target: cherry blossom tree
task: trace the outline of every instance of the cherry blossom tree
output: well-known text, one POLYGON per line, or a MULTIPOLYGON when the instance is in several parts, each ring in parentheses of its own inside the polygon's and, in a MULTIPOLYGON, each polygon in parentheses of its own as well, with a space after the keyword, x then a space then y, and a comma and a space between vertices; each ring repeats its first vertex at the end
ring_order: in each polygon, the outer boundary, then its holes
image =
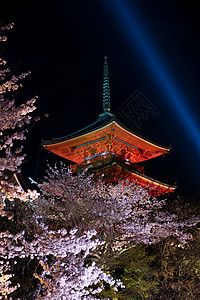
POLYGON ((28 204, 35 213, 32 217, 36 225, 34 236, 27 240, 25 231, 14 235, 8 232, 1 233, 1 241, 0 256, 9 264, 10 259, 28 257, 32 259, 37 259, 43 271, 33 274, 41 283, 37 290, 37 297, 44 299, 61 299, 89 299, 102 291, 105 282, 115 289, 124 287, 121 282, 115 280, 103 270, 104 264, 102 260, 105 255, 105 250, 109 254, 119 253, 140 242, 147 244, 157 243, 163 238, 172 236, 177 238, 182 246, 191 236, 186 230, 199 222, 200 218, 193 216, 189 219, 180 221, 176 215, 170 214, 163 210, 165 201, 150 197, 147 190, 129 182, 121 182, 113 186, 105 184, 102 177, 95 181, 91 175, 87 176, 87 171, 75 176, 70 169, 62 165, 61 168, 53 168, 49 166, 44 183, 38 184, 40 191, 40 196, 28 204), (94 258, 87 263, 87 256, 91 254, 94 258))
MULTIPOLYGON (((91 288, 102 280, 117 288, 116 283, 109 275, 105 275, 99 267, 103 266, 108 256, 117 255, 139 243, 148 245, 157 243, 164 238, 171 237, 177 238, 178 244, 183 247, 192 235, 187 230, 200 222, 200 217, 193 216, 180 220, 177 215, 165 211, 166 200, 159 200, 150 196, 147 190, 127 181, 123 181, 115 185, 105 184, 102 176, 95 181, 92 175, 87 175, 87 170, 76 175, 67 167, 61 163, 60 167, 48 165, 47 175, 42 183, 37 184, 41 195, 36 199, 30 202, 30 206, 44 224, 44 232, 36 236, 35 242, 37 251, 34 255, 38 258, 43 270, 41 274, 34 274, 39 279, 43 287, 38 292, 41 298, 66 299, 90 299, 91 295, 102 291, 102 286, 98 285, 97 289, 91 288), (92 254, 95 259, 96 264, 84 265, 88 254, 92 254), (87 241, 88 233, 91 237, 94 233, 98 241, 95 247, 90 246, 91 240, 87 241), (77 235, 72 239, 67 232, 73 233, 74 227, 77 235), (56 259, 49 263, 48 255, 52 255, 56 259), (63 244, 67 250, 67 255, 62 255, 63 244), (80 252, 76 252, 77 247, 73 244, 78 241, 80 252), (63 240, 66 236, 68 240, 63 240), (81 251, 85 254, 80 255, 81 251)), ((94 239, 91 244, 94 245, 94 239)))
MULTIPOLYGON (((20 172, 20 167, 26 155, 22 153, 23 147, 19 142, 26 139, 27 127, 30 123, 32 118, 30 115, 36 108, 35 103, 37 96, 19 105, 16 104, 15 96, 17 91, 22 87, 21 81, 28 76, 30 72, 23 73, 15 76, 7 66, 7 63, 4 59, 0 58, 0 215, 5 214, 4 210, 4 204, 3 200, 6 198, 11 201, 16 198, 27 200, 29 199, 29 194, 25 193, 19 185, 12 183, 7 180, 10 174, 16 173, 20 172)), ((5 26, 0 26, 0 43, 6 42, 7 38, 3 33, 13 27, 13 23, 5 26)))
POLYGON ((104 183, 103 178, 99 178, 98 180, 94 180, 92 175, 87 176, 87 170, 74 177, 73 172, 62 164, 60 168, 48 166, 47 175, 44 182, 38 185, 40 189, 41 196, 33 202, 33 206, 38 215, 43 216, 44 223, 49 223, 53 222, 66 227, 72 228, 76 225, 81 232, 92 228, 97 230, 100 236, 107 239, 112 247, 119 250, 130 243, 142 242, 146 244, 156 243, 161 239, 170 236, 176 237, 183 245, 191 235, 186 230, 200 222, 200 217, 196 216, 192 216, 188 219, 180 221, 177 215, 166 212, 164 208, 166 200, 159 200, 150 196, 148 190, 126 180, 114 185, 104 183))
MULTIPOLYGON (((96 234, 95 230, 88 231, 80 236, 76 234, 77 229, 74 229, 69 232, 65 229, 55 231, 50 229, 36 219, 38 226, 38 231, 35 235, 33 240, 28 242, 25 238, 25 231, 15 235, 8 232, 4 232, 0 234, 0 255, 4 260, 7 270, 9 269, 9 260, 16 258, 21 258, 30 257, 30 259, 37 258, 43 269, 41 274, 35 273, 34 276, 40 280, 41 284, 37 291, 38 298, 47 299, 91 299, 90 295, 94 295, 101 292, 104 287, 103 283, 107 283, 112 287, 116 289, 124 287, 119 280, 114 280, 110 275, 103 272, 101 268, 97 266, 94 262, 88 265, 85 264, 85 259, 88 254, 104 243, 104 242, 94 238, 96 234)), ((8 294, 14 291, 20 285, 13 287, 8 286, 11 275, 3 275, 2 280, 0 296, 8 294)))
MULTIPOLYGON (((27 128, 31 122, 31 118, 30 114, 36 109, 35 102, 38 97, 34 97, 24 103, 17 105, 15 99, 16 93, 22 86, 21 81, 28 76, 30 72, 23 73, 15 76, 12 71, 7 67, 7 63, 4 59, 0 57, 0 215, 1 217, 6 215, 4 200, 12 201, 15 199, 19 199, 25 201, 29 200, 30 197, 34 199, 37 195, 37 191, 31 191, 25 192, 19 184, 17 184, 17 179, 16 174, 20 172, 20 167, 26 155, 22 153, 23 147, 20 142, 26 138, 27 128), (8 180, 13 173, 16 179, 12 182, 8 180)), ((0 288, 2 297, 15 290, 18 286, 12 287, 10 285, 10 281, 12 276, 9 272, 9 262, 2 259, 0 266, 0 288)), ((3 33, 12 28, 14 23, 3 26, 0 26, 0 46, 8 39, 3 33)), ((1 46, 0 50, 3 49, 1 46)))

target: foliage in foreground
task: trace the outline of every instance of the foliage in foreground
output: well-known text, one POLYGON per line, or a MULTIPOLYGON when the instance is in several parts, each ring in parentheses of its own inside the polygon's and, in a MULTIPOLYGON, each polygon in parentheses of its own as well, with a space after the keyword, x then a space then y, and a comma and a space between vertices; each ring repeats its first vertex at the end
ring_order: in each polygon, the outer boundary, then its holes
MULTIPOLYGON (((184 220, 179 220, 178 216, 170 214, 164 211, 163 206, 165 202, 150 197, 146 190, 134 184, 120 182, 114 186, 104 184, 103 179, 96 181, 85 173, 74 176, 70 170, 62 165, 61 169, 49 167, 45 181, 38 185, 40 189, 40 196, 36 199, 22 205, 18 207, 17 214, 21 215, 26 207, 26 220, 28 224, 21 223, 21 232, 16 234, 1 232, 1 256, 10 268, 13 260, 17 262, 16 258, 35 260, 39 266, 32 275, 39 280, 35 293, 38 298, 47 299, 51 298, 56 299, 90 299, 94 294, 98 298, 114 298, 125 299, 133 295, 139 299, 155 297, 160 294, 176 294, 180 287, 182 276, 177 280, 177 275, 183 262, 184 253, 190 253, 191 249, 196 249, 188 246, 195 242, 190 228, 199 222, 199 217, 192 216, 184 220), (175 269, 173 274, 167 271, 174 263, 174 254, 179 256, 180 260, 175 269), (161 253, 166 250, 170 252, 166 255, 161 253), (172 261, 166 259, 171 256, 172 261), (167 262, 168 269, 164 268, 167 262), (33 228, 29 232, 27 228, 33 228)), ((198 271, 196 275, 193 291, 198 283, 198 271)), ((199 261, 198 259, 193 267, 197 270, 199 261)), ((189 263, 190 266, 192 260, 193 254, 189 263)), ((18 295, 16 290, 14 295, 18 295)))
POLYGON ((126 288, 114 294, 112 290, 108 289, 101 293, 102 298, 107 297, 111 298, 126 299, 180 299, 191 299, 195 300, 200 298, 200 234, 198 229, 194 235, 193 239, 183 246, 176 239, 172 238, 164 239, 156 244, 146 246, 140 243, 131 248, 120 253, 117 253, 112 257, 106 259, 106 264, 112 276, 120 279, 125 284, 126 288))

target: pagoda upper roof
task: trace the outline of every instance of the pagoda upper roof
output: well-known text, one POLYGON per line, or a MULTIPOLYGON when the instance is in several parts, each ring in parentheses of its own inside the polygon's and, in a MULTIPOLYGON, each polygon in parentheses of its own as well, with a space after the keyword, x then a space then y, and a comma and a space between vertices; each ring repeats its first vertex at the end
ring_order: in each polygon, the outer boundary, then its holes
POLYGON ((159 145, 146 139, 131 131, 119 122, 113 114, 107 112, 102 114, 101 114, 95 122, 84 128, 69 135, 47 141, 43 141, 43 146, 47 149, 56 154, 79 164, 89 157, 96 155, 104 155, 104 153, 122 154, 133 163, 144 161, 164 154, 169 152, 170 148, 159 145))
POLYGON ((69 140, 94 131, 94 130, 99 129, 104 126, 115 120, 116 120, 115 115, 110 113, 102 113, 104 114, 100 114, 97 120, 91 124, 73 133, 62 137, 56 138, 51 138, 51 140, 43 140, 42 142, 43 146, 56 144, 61 142, 69 140))
POLYGON ((133 132, 120 123, 116 118, 115 115, 110 113, 111 108, 110 105, 110 89, 108 72, 107 55, 104 58, 103 98, 103 113, 99 115, 96 121, 89 125, 71 134, 58 138, 53 138, 42 143, 45 148, 58 155, 79 164, 81 164, 87 161, 95 159, 100 156, 102 157, 112 155, 123 156, 126 161, 130 163, 137 163, 168 153, 171 148, 162 146, 148 140, 133 132))
POLYGON ((114 114, 108 113, 102 113, 104 114, 100 114, 97 120, 91 124, 75 132, 65 136, 56 138, 52 138, 49 140, 43 140, 42 143, 43 146, 58 144, 67 141, 84 135, 88 133, 91 133, 97 130, 102 128, 107 125, 112 123, 116 123, 117 124, 125 130, 132 134, 136 137, 151 144, 164 150, 168 151, 172 148, 166 146, 160 145, 158 143, 150 141, 149 139, 145 138, 138 134, 132 131, 125 126, 118 120, 114 114))

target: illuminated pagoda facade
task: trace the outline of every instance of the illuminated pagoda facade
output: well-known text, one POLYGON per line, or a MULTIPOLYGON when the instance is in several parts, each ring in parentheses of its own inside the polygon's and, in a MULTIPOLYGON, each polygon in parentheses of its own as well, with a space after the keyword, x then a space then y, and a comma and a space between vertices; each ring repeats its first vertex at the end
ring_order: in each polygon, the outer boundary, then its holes
POLYGON ((139 171, 138 164, 145 161, 162 155, 169 152, 170 148, 161 146, 147 140, 132 132, 123 126, 110 111, 110 89, 108 71, 107 57, 105 55, 104 62, 103 93, 103 112, 94 123, 76 132, 64 137, 58 138, 43 142, 44 148, 52 152, 73 162, 72 168, 76 172, 80 171, 84 168, 98 176, 103 173, 105 180, 110 181, 113 183, 123 180, 127 180, 131 182, 135 182, 143 187, 149 188, 150 193, 157 196, 168 192, 172 192, 175 188, 146 176, 139 171))

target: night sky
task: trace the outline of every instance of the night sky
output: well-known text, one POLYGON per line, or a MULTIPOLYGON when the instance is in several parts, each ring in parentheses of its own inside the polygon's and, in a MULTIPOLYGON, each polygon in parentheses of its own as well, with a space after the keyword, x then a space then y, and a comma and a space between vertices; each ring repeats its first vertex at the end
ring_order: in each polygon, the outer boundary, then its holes
POLYGON ((164 146, 172 145, 171 153, 165 156, 145 163, 147 175, 170 184, 176 184, 183 190, 189 190, 193 193, 200 192, 200 58, 200 23, 198 1, 183 2, 174 0, 169 1, 123 0, 103 0, 11 1, 7 0, 0 12, 0 22, 4 24, 11 22, 15 23, 14 29, 9 32, 7 45, 4 51, 3 56, 16 74, 30 70, 33 74, 24 81, 24 87, 20 95, 24 100, 38 94, 37 114, 42 116, 45 112, 49 112, 49 118, 43 118, 31 129, 26 143, 27 161, 23 170, 25 177, 30 176, 35 179, 41 176, 42 171, 45 167, 46 159, 55 159, 54 155, 42 149, 40 141, 69 134, 93 122, 102 111, 102 87, 104 54, 106 53, 108 57, 111 92, 111 110, 125 126, 145 137, 164 146), (143 110, 139 126, 134 123, 130 116, 126 118, 122 113, 123 106, 128 102, 133 109, 135 98, 128 98, 134 93, 140 96, 144 105, 151 110, 146 117, 143 110))

